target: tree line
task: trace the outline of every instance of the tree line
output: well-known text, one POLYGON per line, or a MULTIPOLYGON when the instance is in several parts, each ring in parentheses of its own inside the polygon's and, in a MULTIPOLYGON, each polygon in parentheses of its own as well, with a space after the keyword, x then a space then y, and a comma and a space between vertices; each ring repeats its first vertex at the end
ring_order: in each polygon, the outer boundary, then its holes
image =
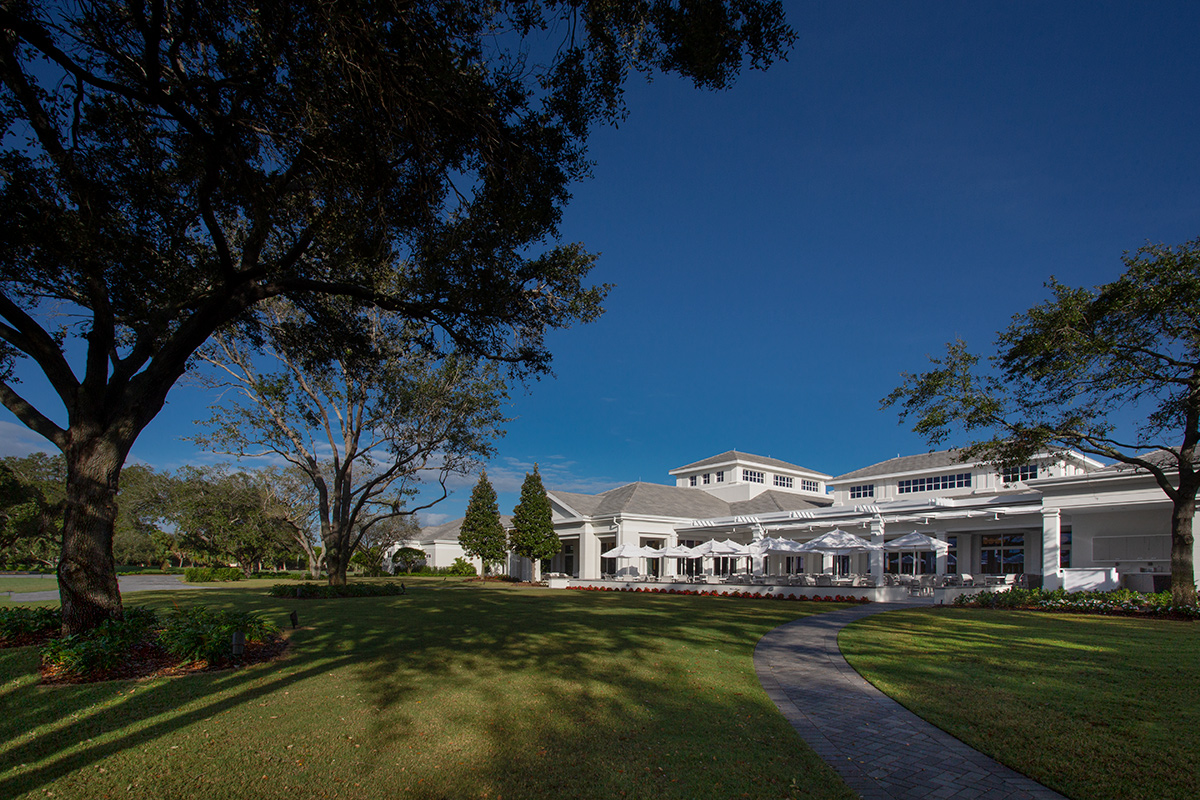
MULTIPOLYGON (((185 467, 173 473, 134 463, 123 470, 113 542, 114 561, 119 565, 172 567, 221 565, 238 566, 248 572, 282 568, 301 568, 318 578, 325 566, 325 555, 319 535, 313 494, 295 471, 274 467, 255 470, 236 470, 223 466, 185 467)), ((0 565, 9 568, 31 567, 56 568, 60 554, 66 487, 66 463, 62 455, 35 454, 0 459, 0 565)), ((418 528, 410 517, 399 517, 377 527, 360 541, 353 561, 366 573, 377 574, 386 570, 382 554, 390 544, 412 540, 418 528)))

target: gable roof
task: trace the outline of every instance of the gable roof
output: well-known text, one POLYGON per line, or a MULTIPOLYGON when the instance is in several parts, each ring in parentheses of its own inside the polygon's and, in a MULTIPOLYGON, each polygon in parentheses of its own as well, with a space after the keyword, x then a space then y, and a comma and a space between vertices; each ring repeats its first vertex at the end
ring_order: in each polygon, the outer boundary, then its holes
MULTIPOLYGON (((461 517, 436 526, 423 527, 420 532, 414 539, 415 544, 428 544, 435 541, 451 539, 457 541, 465 517, 461 517)), ((501 523, 506 530, 512 528, 512 515, 500 515, 501 523)))
POLYGON ((840 482, 878 476, 953 467, 968 467, 972 466, 959 460, 958 455, 961 451, 957 449, 953 449, 908 456, 902 456, 874 464, 833 478, 830 482, 840 482))
POLYGON ((613 516, 619 514, 643 514, 649 516, 675 517, 689 519, 729 515, 729 503, 699 489, 642 482, 635 482, 595 495, 585 495, 555 491, 547 492, 553 498, 557 498, 584 516, 593 517, 613 516))
POLYGON ((767 490, 748 500, 742 501, 736 501, 729 504, 730 514, 736 516, 787 511, 805 510, 826 507, 832 504, 832 497, 824 502, 818 502, 806 497, 792 493, 773 490, 767 490))
POLYGON ((786 470, 811 473, 815 475, 825 475, 812 469, 793 464, 777 459, 750 454, 734 450, 731 450, 672 470, 668 474, 674 474, 695 469, 732 463, 736 461, 786 470))

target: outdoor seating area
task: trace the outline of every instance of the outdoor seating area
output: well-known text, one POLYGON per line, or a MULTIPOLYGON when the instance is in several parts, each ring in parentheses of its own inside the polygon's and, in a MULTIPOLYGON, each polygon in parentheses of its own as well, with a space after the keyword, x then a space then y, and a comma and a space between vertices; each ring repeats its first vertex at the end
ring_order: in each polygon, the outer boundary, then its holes
MULTIPOLYGON (((880 544, 837 529, 804 543, 783 539, 767 537, 745 544, 729 540, 711 540, 694 547, 676 546, 659 548, 622 544, 599 555, 622 566, 602 573, 599 580, 571 580, 569 585, 626 588, 715 588, 721 593, 761 592, 823 596, 832 592, 881 601, 896 601, 908 596, 931 597, 951 600, 953 596, 1027 585, 1024 574, 982 574, 917 572, 917 552, 945 553, 946 542, 914 532, 880 544), (885 552, 914 554, 906 563, 913 565, 914 573, 845 571, 851 560, 835 558, 853 554, 871 554, 872 569, 877 569, 885 552)), ((856 562, 865 566, 867 558, 856 562)))

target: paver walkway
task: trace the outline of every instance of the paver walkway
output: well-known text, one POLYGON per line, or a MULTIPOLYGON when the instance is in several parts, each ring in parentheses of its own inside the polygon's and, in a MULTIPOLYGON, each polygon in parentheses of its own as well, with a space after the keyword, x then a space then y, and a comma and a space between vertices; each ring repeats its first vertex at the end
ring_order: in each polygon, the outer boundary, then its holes
POLYGON ((836 635, 847 623, 877 613, 912 607, 908 604, 871 604, 806 617, 772 630, 758 644, 753 655, 757 675, 767 693, 800 735, 864 800, 968 800, 1064 800, 1063 796, 986 756, 916 716, 863 679, 841 656, 836 635))

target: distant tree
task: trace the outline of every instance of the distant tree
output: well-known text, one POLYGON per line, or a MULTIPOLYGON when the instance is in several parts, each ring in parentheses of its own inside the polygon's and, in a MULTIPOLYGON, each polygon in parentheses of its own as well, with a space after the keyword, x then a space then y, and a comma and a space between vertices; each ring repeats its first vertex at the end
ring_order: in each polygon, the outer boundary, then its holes
POLYGON ((264 561, 276 559, 297 552, 287 520, 278 513, 260 475, 247 472, 229 473, 218 467, 201 468, 185 467, 176 479, 170 513, 184 547, 212 562, 237 565, 247 572, 253 571, 264 561))
POLYGON ((561 551, 561 542, 554 531, 551 506, 536 465, 534 471, 527 474, 522 486, 518 504, 514 510, 510 540, 510 547, 514 553, 531 560, 533 567, 533 581, 540 581, 541 560, 551 557, 561 551))
MULTIPOLYGON (((420 334, 411 324, 396 324, 374 311, 359 312, 356 321, 363 326, 359 347, 329 346, 320 327, 290 303, 275 301, 259 305, 256 329, 268 336, 263 346, 269 359, 253 346, 254 335, 220 332, 198 355, 215 369, 199 379, 219 390, 231 389, 202 424, 209 431, 194 438, 200 445, 241 457, 280 456, 305 476, 312 487, 329 583, 344 585, 348 566, 362 540, 377 524, 427 508, 447 496, 447 476, 464 472, 493 452, 492 441, 502 433, 501 403, 506 391, 493 364, 453 355, 437 358, 413 339, 420 334), (426 477, 438 481, 442 491, 416 507, 407 505, 426 477)), ((343 323, 356 315, 348 308, 343 323)))
POLYGON ((410 573, 414 567, 428 558, 427 553, 423 550, 419 548, 408 546, 400 548, 393 553, 391 558, 393 569, 402 568, 406 573, 410 573))
POLYGON ((325 337, 353 345, 357 337, 323 301, 330 298, 373 305, 436 330, 425 342, 507 362, 519 378, 549 371, 546 332, 596 318, 606 289, 583 282, 595 258, 580 245, 559 242, 559 225, 572 182, 588 174, 587 137, 594 126, 623 118, 622 84, 630 72, 677 72, 702 87, 729 87, 745 62, 762 69, 784 53, 795 38, 777 1, 479 3, 472 0, 346 3, 286 0, 129 3, 26 0, 0 5, 0 331, 0 401, 23 423, 55 444, 67 459, 68 477, 59 578, 65 633, 80 633, 122 613, 111 547, 120 471, 131 448, 207 338, 264 299, 289 296, 325 317, 325 337), (55 406, 40 408, 16 390, 15 359, 34 361, 57 396, 55 406))
POLYGON ((114 528, 114 558, 118 564, 130 564, 161 563, 167 560, 170 549, 166 539, 170 536, 162 529, 166 521, 170 481, 169 475, 142 464, 134 464, 123 468, 118 496, 118 512, 114 528))
POLYGON ((66 463, 62 457, 38 452, 24 457, 6 457, 0 460, 0 561, 14 565, 31 564, 54 567, 58 561, 65 495, 66 463))
POLYGON ((488 574, 495 565, 505 563, 508 551, 507 536, 499 514, 497 497, 484 469, 474 488, 468 504, 459 535, 459 542, 467 555, 480 558, 483 565, 483 573, 488 574))
POLYGON ((1116 281, 1092 289, 1067 287, 1050 278, 1051 300, 1015 316, 1011 325, 999 335, 990 370, 980 371, 978 358, 960 341, 949 345, 945 358, 931 360, 936 368, 921 374, 904 374, 904 383, 883 400, 885 407, 901 402, 901 419, 916 417, 915 431, 937 444, 959 429, 968 435, 987 434, 962 449, 962 459, 984 459, 1007 466, 1021 465, 1038 453, 1071 449, 1113 460, 1150 473, 1171 502, 1171 589, 1174 603, 1195 604, 1197 599, 1193 560, 1193 526, 1200 475, 1197 447, 1200 442, 1200 242, 1199 238, 1181 246, 1148 245, 1122 258, 1128 270, 1116 281), (1128 435, 1119 431, 1115 417, 1131 410, 1142 419, 1128 435))
POLYGON ((271 466, 261 471, 268 502, 272 508, 272 513, 286 525, 294 542, 303 554, 310 577, 315 579, 319 577, 324 564, 324 550, 320 545, 318 509, 319 498, 307 474, 292 465, 285 468, 271 466))

